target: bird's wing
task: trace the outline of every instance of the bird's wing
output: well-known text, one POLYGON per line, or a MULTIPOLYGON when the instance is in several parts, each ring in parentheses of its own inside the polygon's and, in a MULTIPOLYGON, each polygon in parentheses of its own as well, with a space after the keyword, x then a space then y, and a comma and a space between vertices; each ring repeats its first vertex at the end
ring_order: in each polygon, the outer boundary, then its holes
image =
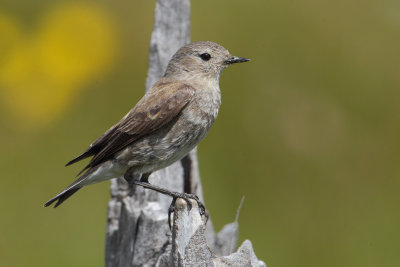
POLYGON ((117 129, 118 124, 117 124, 113 126, 102 135, 89 146, 85 152, 70 161, 65 165, 68 166, 77 162, 84 159, 94 155, 101 151, 103 147, 108 141, 117 129))
POLYGON ((156 84, 137 104, 129 113, 94 142, 90 146, 84 153, 66 164, 69 165, 88 157, 94 156, 86 167, 81 172, 93 167, 109 159, 115 154, 138 139, 155 131, 172 121, 177 117, 183 108, 187 105, 194 95, 194 89, 190 86, 182 83, 172 82, 156 84))

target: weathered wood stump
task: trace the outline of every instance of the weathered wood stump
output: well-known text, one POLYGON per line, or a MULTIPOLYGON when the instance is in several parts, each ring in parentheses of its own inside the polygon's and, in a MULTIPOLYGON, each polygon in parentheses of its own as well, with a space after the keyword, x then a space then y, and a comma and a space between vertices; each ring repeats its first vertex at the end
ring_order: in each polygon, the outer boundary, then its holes
MULTIPOLYGON (((168 208, 171 202, 170 197, 139 187, 130 187, 124 179, 116 178, 111 181, 111 199, 108 205, 108 221, 107 225, 105 258, 107 267, 154 266, 266 266, 255 255, 250 242, 246 240, 234 254, 238 237, 238 225, 237 221, 227 225, 216 235, 210 219, 206 225, 205 220, 200 215, 197 203, 193 202, 192 209, 188 211, 186 202, 181 199, 176 200, 172 230, 169 229, 168 218, 168 208)), ((156 4, 154 26, 150 44, 149 67, 146 83, 146 89, 150 88, 163 74, 172 55, 182 46, 190 42, 190 0, 158 0, 156 4)), ((175 191, 197 194, 204 203, 197 159, 196 150, 192 150, 183 160, 152 174, 149 179, 150 183, 175 191)))

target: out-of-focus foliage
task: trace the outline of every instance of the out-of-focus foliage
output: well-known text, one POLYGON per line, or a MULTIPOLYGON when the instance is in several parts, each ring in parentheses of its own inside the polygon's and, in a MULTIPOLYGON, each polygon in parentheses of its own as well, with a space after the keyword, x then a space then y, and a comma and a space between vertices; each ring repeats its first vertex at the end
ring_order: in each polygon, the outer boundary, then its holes
MULTIPOLYGON (((251 62, 230 67, 221 77, 223 105, 218 119, 209 135, 199 147, 200 165, 207 206, 217 229, 233 219, 242 195, 247 196, 240 215, 240 239, 251 238, 257 255, 270 266, 400 266, 400 215, 399 211, 400 193, 400 89, 400 36, 399 3, 395 1, 330 0, 272 1, 205 0, 192 2, 192 40, 210 40, 222 44, 235 55, 252 58, 251 62)), ((5 0, 0 3, 0 121, 1 128, 0 181, 0 208, 2 215, 0 222, 0 266, 102 266, 103 258, 108 182, 86 188, 57 209, 41 207, 45 201, 71 182, 83 164, 63 169, 63 164, 84 150, 86 146, 124 115, 143 95, 150 34, 152 29, 154 1, 49 1, 5 0)))
POLYGON ((58 118, 68 108, 71 103, 90 82, 110 69, 115 61, 116 31, 113 20, 108 13, 99 6, 79 3, 72 3, 55 7, 41 17, 39 23, 26 34, 13 17, 0 16, 0 28, 4 34, 0 46, 4 46, 0 71, 0 82, 2 90, 3 103, 8 108, 10 113, 14 113, 18 115, 24 125, 28 124, 32 127, 40 127, 45 123, 49 123, 58 118))

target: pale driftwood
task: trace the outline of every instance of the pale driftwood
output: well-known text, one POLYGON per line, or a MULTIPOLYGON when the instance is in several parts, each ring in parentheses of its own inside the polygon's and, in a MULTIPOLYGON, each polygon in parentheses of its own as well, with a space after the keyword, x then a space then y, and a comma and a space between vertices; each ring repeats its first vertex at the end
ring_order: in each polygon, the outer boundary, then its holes
MULTIPOLYGON (((176 209, 171 233, 168 224, 168 208, 171 202, 171 198, 140 187, 131 187, 121 178, 111 180, 111 199, 108 205, 108 217, 106 238, 105 265, 109 267, 154 266, 266 266, 262 261, 258 261, 251 246, 250 241, 245 241, 235 254, 234 252, 238 238, 238 225, 237 221, 227 225, 216 236, 210 219, 207 224, 200 216, 197 203, 193 202, 193 207, 189 212, 186 201, 178 199, 175 205, 176 209)), ((161 77, 166 68, 168 61, 178 48, 190 42, 190 0, 157 0, 153 32, 151 37, 148 76, 146 82, 146 90, 161 77)), ((196 149, 186 157, 169 167, 154 173, 150 177, 149 182, 174 191, 194 193, 204 202, 197 160, 196 149)))
POLYGON ((192 209, 188 210, 186 201, 178 199, 175 206, 175 213, 172 231, 172 245, 170 250, 164 252, 156 263, 156 266, 253 266, 262 267, 266 266, 264 262, 258 260, 254 252, 250 240, 245 240, 236 253, 231 253, 230 248, 234 249, 235 244, 231 244, 232 236, 237 236, 237 221, 224 227, 226 231, 213 242, 220 242, 222 249, 229 250, 228 256, 223 256, 217 257, 215 251, 212 250, 210 244, 206 238, 206 229, 205 218, 200 216, 199 209, 196 202, 192 200, 192 209), (226 229, 231 228, 233 231, 226 229), (228 235, 224 234, 231 233, 228 235), (222 245, 224 243, 227 245, 222 245))

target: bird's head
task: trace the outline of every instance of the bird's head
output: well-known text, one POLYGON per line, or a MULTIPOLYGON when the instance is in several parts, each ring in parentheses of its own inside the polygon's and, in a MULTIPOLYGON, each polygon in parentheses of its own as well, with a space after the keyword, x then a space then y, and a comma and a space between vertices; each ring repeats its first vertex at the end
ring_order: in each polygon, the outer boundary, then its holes
POLYGON ((201 41, 199 42, 195 42, 184 46, 177 51, 169 62, 165 75, 165 77, 181 77, 184 79, 194 78, 200 76, 204 76, 210 79, 214 78, 218 79, 223 69, 232 64, 237 63, 246 62, 250 59, 233 56, 229 52, 229 51, 220 45, 209 41, 201 41))

